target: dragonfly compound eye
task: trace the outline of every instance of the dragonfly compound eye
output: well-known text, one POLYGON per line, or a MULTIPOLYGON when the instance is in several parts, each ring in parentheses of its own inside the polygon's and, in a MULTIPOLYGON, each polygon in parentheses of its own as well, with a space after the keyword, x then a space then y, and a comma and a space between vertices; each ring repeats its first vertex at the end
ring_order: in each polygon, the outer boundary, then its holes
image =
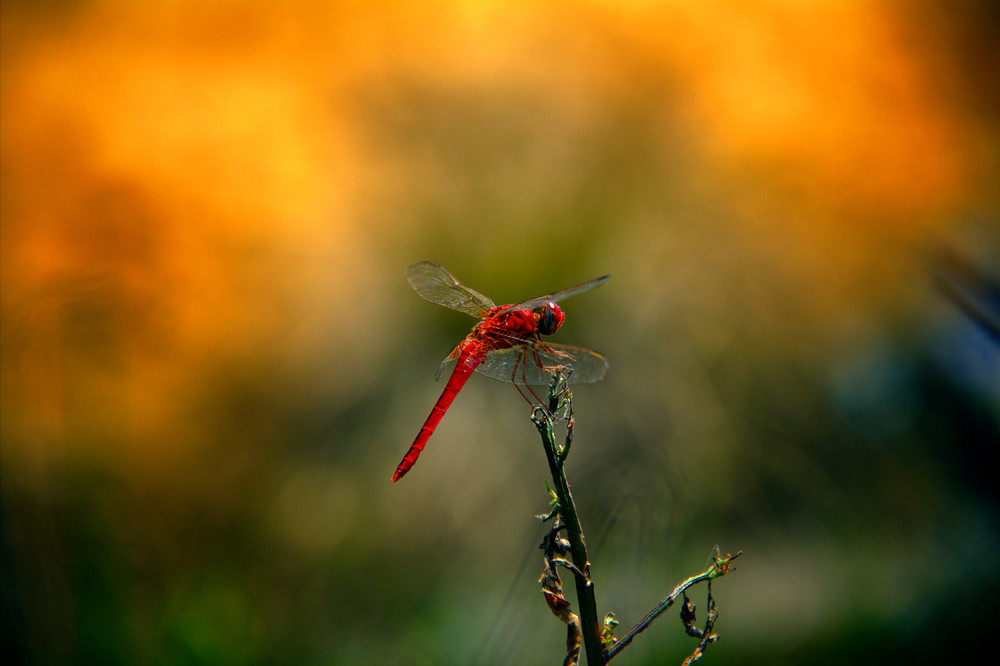
POLYGON ((556 331, 561 325, 564 319, 564 315, 560 308, 554 303, 548 303, 540 309, 537 327, 538 333, 545 335, 550 335, 556 331))

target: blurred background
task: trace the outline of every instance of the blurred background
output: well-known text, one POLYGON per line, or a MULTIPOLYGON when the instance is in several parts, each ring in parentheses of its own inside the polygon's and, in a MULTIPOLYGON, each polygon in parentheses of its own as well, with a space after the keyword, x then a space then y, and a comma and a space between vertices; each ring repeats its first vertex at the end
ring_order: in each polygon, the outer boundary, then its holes
MULTIPOLYGON (((610 283, 564 304, 568 319, 555 341, 599 349, 612 363, 606 381, 575 390, 576 438, 568 469, 589 543, 600 614, 615 611, 625 630, 684 578, 703 569, 713 546, 744 553, 737 573, 715 584, 721 640, 704 657, 711 664, 935 663, 960 653, 998 619, 1000 360, 996 338, 953 297, 969 293, 996 318, 1000 256, 1000 111, 997 4, 982 2, 534 3, 2 2, 2 59, 2 630, 5 664, 552 664, 563 656, 565 633, 538 593, 547 465, 526 405, 511 387, 478 376, 468 383, 410 475, 395 485, 388 480, 442 388, 433 372, 474 321, 416 297, 403 278, 408 264, 433 259, 499 303, 515 302, 610 272, 610 283)), ((679 663, 695 646, 672 613, 643 633, 615 664, 679 663)))

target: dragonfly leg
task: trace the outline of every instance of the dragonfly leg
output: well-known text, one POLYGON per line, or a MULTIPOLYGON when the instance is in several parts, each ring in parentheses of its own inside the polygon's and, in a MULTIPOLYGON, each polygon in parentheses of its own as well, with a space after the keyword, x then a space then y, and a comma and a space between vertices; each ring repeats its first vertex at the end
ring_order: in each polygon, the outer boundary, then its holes
MULTIPOLYGON (((538 404, 542 405, 544 404, 542 400, 533 390, 528 384, 525 384, 525 387, 534 399, 538 404)), ((530 404, 535 404, 530 401, 529 401, 530 404)), ((522 395, 523 397, 523 392, 522 395)))
MULTIPOLYGON (((572 367, 568 365, 558 365, 546 366, 541 359, 537 349, 533 350, 535 363, 539 368, 551 374, 558 372, 563 372, 567 378, 572 371, 572 367)), ((572 357, 567 354, 545 344, 544 350, 551 355, 572 361, 572 357)))
POLYGON ((529 405, 533 407, 544 405, 543 401, 533 390, 528 383, 526 373, 527 362, 524 354, 520 354, 516 360, 510 377, 510 381, 521 396, 529 405), (522 385, 534 399, 528 397, 522 389, 522 385))
MULTIPOLYGON (((573 371, 573 368, 569 365, 545 365, 537 349, 533 349, 532 353, 535 366, 552 377, 554 380, 561 375, 562 383, 562 390, 569 391, 564 387, 573 371)), ((546 350, 555 356, 570 359, 568 355, 546 346, 546 350)), ((532 392, 536 399, 544 403, 537 395, 532 392)))
POLYGON ((521 354, 514 363, 514 368, 510 374, 510 383, 514 385, 514 386, 521 395, 525 402, 534 407, 536 403, 532 402, 530 398, 524 394, 517 382, 517 376, 519 367, 521 371, 521 382, 531 395, 535 396, 535 399, 538 400, 538 405, 542 402, 524 381, 524 367, 522 364, 525 355, 521 354))
MULTIPOLYGON (((521 381, 538 404, 544 405, 544 401, 535 393, 527 381, 527 369, 528 361, 525 354, 522 354, 518 361, 521 363, 521 381)), ((535 353, 535 362, 537 366, 539 362, 537 357, 537 353, 535 353)))

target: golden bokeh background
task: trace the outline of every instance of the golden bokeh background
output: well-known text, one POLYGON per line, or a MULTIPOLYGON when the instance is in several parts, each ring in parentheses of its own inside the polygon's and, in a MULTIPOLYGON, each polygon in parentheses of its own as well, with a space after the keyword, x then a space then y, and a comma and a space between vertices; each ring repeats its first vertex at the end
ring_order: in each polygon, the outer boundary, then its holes
MULTIPOLYGON (((2 6, 2 211, 2 347, 3 653, 15 663, 175 664, 554 663, 565 637, 537 590, 546 466, 525 405, 509 387, 477 377, 466 386, 413 471, 397 485, 387 481, 440 391, 433 370, 473 322, 416 298, 402 272, 414 261, 433 259, 497 302, 515 302, 610 272, 609 284, 565 303, 567 323, 556 339, 600 349, 612 362, 607 381, 575 390, 577 435, 568 469, 590 543, 599 608, 629 626, 682 579, 700 570, 713 545, 745 552, 738 573, 716 584, 722 640, 705 657, 713 663, 837 663, 860 659, 938 662, 995 612, 998 494, 993 486, 1000 438, 1000 359, 994 342, 933 285, 934 256, 946 250, 989 277, 1000 264, 1000 101, 995 84, 999 13, 991 2, 594 2, 5 2, 2 6)), ((618 658, 629 663, 678 663, 694 646, 674 618, 664 618, 618 658)))

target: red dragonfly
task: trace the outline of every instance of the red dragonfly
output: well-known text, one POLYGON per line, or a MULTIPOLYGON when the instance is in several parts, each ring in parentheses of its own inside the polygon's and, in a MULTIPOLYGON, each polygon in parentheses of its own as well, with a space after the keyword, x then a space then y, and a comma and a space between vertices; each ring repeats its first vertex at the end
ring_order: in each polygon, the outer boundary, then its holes
POLYGON ((450 405, 473 372, 477 371, 494 379, 527 387, 549 385, 556 370, 570 371, 569 384, 590 383, 602 380, 609 366, 603 355, 589 349, 544 342, 540 336, 553 334, 562 324, 565 315, 556 302, 598 287, 609 279, 607 275, 569 288, 512 305, 497 306, 486 296, 462 284, 442 266, 433 262, 422 262, 407 268, 407 279, 415 291, 424 299, 480 319, 471 332, 446 358, 435 375, 437 379, 452 361, 457 363, 440 397, 392 477, 393 483, 403 477, 412 467, 450 405))

